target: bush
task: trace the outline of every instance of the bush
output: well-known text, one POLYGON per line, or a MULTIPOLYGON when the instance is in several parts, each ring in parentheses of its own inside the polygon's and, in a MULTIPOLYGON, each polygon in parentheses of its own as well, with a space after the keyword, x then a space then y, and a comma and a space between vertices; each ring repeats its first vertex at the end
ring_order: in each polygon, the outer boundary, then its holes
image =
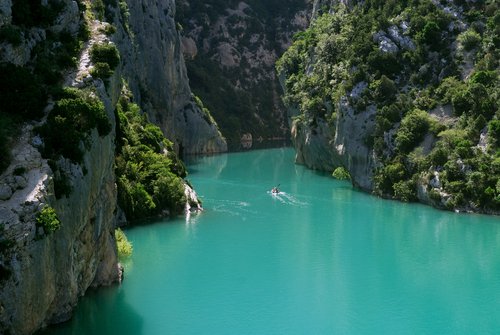
POLYGON ((377 102, 381 104, 394 101, 396 96, 395 95, 397 92, 397 88, 394 82, 383 74, 380 79, 373 82, 370 86, 370 88, 373 92, 374 97, 377 102))
POLYGON ((345 168, 341 167, 338 167, 333 171, 332 176, 335 178, 339 180, 350 180, 351 178, 350 174, 349 173, 345 168))
POLYGON ((454 77, 448 77, 443 80, 439 86, 436 91, 436 95, 440 98, 442 104, 448 104, 452 103, 452 98, 458 94, 458 93, 466 90, 465 84, 461 81, 454 77))
POLYGON ((440 202, 441 200, 441 196, 439 192, 440 191, 434 190, 436 189, 431 189, 428 193, 430 199, 436 202, 440 202))
POLYGON ((115 229, 115 236, 118 254, 118 257, 122 259, 125 258, 129 257, 132 255, 133 249, 132 243, 128 240, 124 232, 119 228, 115 229))
POLYGON ((428 21, 425 25, 422 31, 418 34, 417 35, 417 40, 429 46, 433 49, 435 49, 439 47, 441 43, 441 30, 439 26, 436 22, 432 21, 428 21))
POLYGON ((401 65, 394 54, 382 51, 378 49, 374 49, 369 55, 366 60, 372 71, 377 74, 381 75, 394 76, 398 74, 401 69, 401 65))
POLYGON ((480 45, 481 40, 481 36, 475 31, 471 29, 468 30, 460 34, 457 39, 462 46, 466 51, 470 51, 480 45))
POLYGON ((500 120, 494 119, 496 120, 491 120, 488 125, 488 131, 489 139, 490 143, 497 146, 497 147, 500 146, 500 120))
POLYGON ((400 152, 407 153, 411 151, 418 143, 422 141, 425 135, 429 128, 429 117, 427 113, 421 110, 415 109, 406 115, 401 122, 401 125, 397 132, 395 141, 396 143, 396 147, 400 152))
POLYGON ((109 78, 113 73, 113 72, 110 68, 109 64, 107 63, 106 63, 99 62, 94 64, 94 68, 90 71, 90 73, 93 77, 98 78, 105 80, 109 78))
POLYGON ((120 56, 118 50, 114 44, 109 43, 105 44, 94 44, 90 51, 90 55, 91 59, 94 64, 99 63, 108 63, 110 70, 114 70, 118 65, 120 61, 120 56))
POLYGON ((374 178, 376 192, 383 195, 383 194, 394 195, 394 190, 393 185, 405 179, 407 173, 404 165, 396 160, 388 164, 382 168, 378 170, 374 178))
POLYGON ((439 166, 443 166, 448 160, 448 156, 449 150, 443 146, 441 145, 437 145, 431 152, 429 155, 429 159, 432 165, 436 167, 439 166))
POLYGON ((393 186, 394 194, 395 198, 405 202, 417 201, 416 187, 415 183, 411 180, 407 181, 400 181, 394 184, 393 186))
POLYGON ((43 227, 45 234, 50 234, 55 231, 59 229, 61 223, 56 213, 55 209, 47 205, 45 205, 42 209, 37 215, 36 220, 37 226, 43 227))
POLYGON ((497 80, 498 76, 498 75, 497 71, 477 71, 471 76, 470 81, 472 83, 477 83, 481 84, 485 86, 493 86, 497 80))
POLYGON ((56 102, 44 125, 38 129, 39 133, 43 136, 45 145, 44 150, 44 156, 49 158, 61 155, 77 163, 81 163, 83 158, 83 152, 79 142, 86 143, 89 133, 93 128, 97 128, 99 135, 104 136, 108 134, 111 130, 111 126, 107 117, 103 103, 98 98, 94 97, 88 92, 84 92, 76 90, 66 90, 63 98, 56 102))

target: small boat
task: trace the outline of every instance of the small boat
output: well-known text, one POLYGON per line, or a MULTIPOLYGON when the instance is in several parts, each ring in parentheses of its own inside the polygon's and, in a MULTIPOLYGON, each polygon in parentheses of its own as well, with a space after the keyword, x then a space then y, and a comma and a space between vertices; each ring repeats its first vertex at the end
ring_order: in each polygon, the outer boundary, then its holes
POLYGON ((278 188, 279 187, 273 187, 271 191, 272 194, 279 194, 280 192, 278 188))

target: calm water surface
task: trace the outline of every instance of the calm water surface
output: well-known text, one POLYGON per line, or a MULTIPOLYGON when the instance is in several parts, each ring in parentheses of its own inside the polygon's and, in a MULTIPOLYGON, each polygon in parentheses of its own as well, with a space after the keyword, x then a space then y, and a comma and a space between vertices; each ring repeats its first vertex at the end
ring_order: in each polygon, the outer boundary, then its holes
POLYGON ((271 149, 201 158, 189 163, 190 180, 203 200, 205 211, 201 214, 172 221, 160 221, 126 230, 134 246, 134 255, 125 264, 125 279, 122 285, 90 292, 80 303, 71 322, 50 330, 49 334, 348 334, 498 334, 500 327, 500 218, 458 214, 434 210, 425 206, 387 201, 353 190, 349 183, 336 181, 329 177, 293 164, 293 151, 289 149, 271 149), (267 191, 278 183, 283 193, 275 197, 267 191))

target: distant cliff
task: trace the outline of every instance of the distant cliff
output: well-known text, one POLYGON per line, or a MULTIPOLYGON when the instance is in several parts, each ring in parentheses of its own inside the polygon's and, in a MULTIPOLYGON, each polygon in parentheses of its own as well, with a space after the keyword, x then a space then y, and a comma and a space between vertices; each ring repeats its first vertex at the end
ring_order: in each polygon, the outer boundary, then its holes
POLYGON ((368 1, 337 1, 319 0, 314 3, 313 20, 309 28, 295 36, 294 42, 277 64, 291 121, 292 138, 297 151, 296 161, 312 168, 330 172, 341 166, 349 172, 354 185, 381 196, 406 201, 420 201, 440 208, 498 214, 500 210, 500 162, 499 158, 500 130, 499 98, 500 10, 497 2, 425 1, 408 4, 403 3, 368 1))
MULTIPOLYGON (((191 94, 174 19, 175 7, 173 1, 60 1, 0 0, 0 70, 2 79, 0 97, 0 226, 0 333, 29 334, 44 326, 69 319, 78 300, 90 286, 106 285, 119 280, 121 270, 118 265, 114 233, 117 217, 121 212, 117 206, 117 178, 130 183, 148 203, 154 213, 163 211, 157 207, 170 199, 153 199, 145 183, 115 175, 116 143, 126 140, 123 127, 129 120, 117 118, 116 105, 125 94, 136 102, 173 142, 165 140, 161 132, 141 118, 135 127, 145 127, 145 131, 138 131, 137 145, 150 157, 164 155, 162 168, 170 167, 173 171, 167 170, 169 181, 183 177, 185 173, 172 150, 180 154, 221 152, 228 148, 211 116, 191 94)), ((189 190, 180 189, 178 198, 189 203, 185 207, 197 206, 196 195, 189 190)), ((159 187, 169 187, 166 181, 157 183, 159 187)), ((118 191, 128 195, 118 182, 118 191)))
POLYGON ((161 127, 167 138, 173 141, 181 154, 206 153, 223 152, 227 150, 227 145, 213 120, 198 106, 191 93, 179 37, 174 19, 175 13, 175 4, 173 0, 165 1, 143 0, 141 1, 128 1, 126 10, 123 2, 106 8, 107 14, 116 23, 118 30, 113 39, 116 43, 124 60, 122 69, 124 77, 128 82, 135 98, 138 103, 149 116, 150 120, 161 127))
POLYGON ((275 73, 274 66, 276 60, 291 43, 291 38, 295 32, 305 29, 309 23, 311 0, 249 0, 245 1, 233 0, 228 1, 216 0, 178 0, 176 19, 181 27, 182 44, 186 59, 190 82, 193 90, 209 108, 217 121, 232 150, 239 150, 241 138, 254 139, 288 138, 289 129, 285 109, 279 96, 281 92, 275 73))

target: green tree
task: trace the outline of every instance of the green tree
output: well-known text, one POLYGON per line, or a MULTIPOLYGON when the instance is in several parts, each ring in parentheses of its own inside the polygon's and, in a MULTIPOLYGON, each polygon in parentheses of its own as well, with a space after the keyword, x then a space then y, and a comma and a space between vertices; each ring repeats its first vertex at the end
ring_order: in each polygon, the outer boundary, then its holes
POLYGON ((422 141, 424 136, 427 132, 429 128, 429 117, 427 113, 419 109, 415 109, 407 114, 402 120, 395 139, 396 147, 400 152, 407 153, 411 151, 420 141, 422 141))

